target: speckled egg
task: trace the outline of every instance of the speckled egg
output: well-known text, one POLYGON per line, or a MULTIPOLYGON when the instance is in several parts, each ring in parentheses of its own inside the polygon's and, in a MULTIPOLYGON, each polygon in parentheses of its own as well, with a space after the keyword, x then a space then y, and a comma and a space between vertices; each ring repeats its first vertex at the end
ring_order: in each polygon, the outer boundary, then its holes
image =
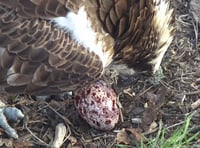
POLYGON ((87 121, 87 122, 90 126, 100 130, 109 130, 115 127, 115 124, 118 122, 119 118, 119 110, 116 103, 117 99, 116 95, 113 89, 107 84, 103 81, 97 81, 97 82, 87 85, 83 87, 75 92, 75 105, 80 115, 83 119, 87 121))

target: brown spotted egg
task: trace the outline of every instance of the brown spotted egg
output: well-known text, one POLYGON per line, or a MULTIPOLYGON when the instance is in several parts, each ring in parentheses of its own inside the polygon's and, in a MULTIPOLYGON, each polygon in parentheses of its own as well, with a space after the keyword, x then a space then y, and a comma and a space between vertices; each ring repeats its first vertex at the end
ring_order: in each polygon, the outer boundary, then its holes
POLYGON ((97 82, 90 84, 87 85, 83 87, 75 92, 75 105, 80 115, 90 126, 100 130, 109 130, 115 127, 115 124, 118 122, 119 118, 119 110, 116 103, 117 99, 116 95, 113 89, 107 84, 103 81, 97 81, 97 82))

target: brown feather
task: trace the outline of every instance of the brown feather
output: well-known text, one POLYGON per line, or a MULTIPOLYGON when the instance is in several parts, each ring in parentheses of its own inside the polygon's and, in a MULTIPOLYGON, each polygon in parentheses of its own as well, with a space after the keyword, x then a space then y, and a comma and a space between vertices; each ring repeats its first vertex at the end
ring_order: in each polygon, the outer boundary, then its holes
POLYGON ((173 38, 172 11, 167 0, 1 0, 0 3, 0 91, 16 94, 17 93, 25 93, 37 95, 53 94, 71 90, 99 78, 102 73, 105 66, 101 57, 94 52, 90 52, 86 47, 76 41, 70 31, 67 31, 57 27, 51 22, 52 18, 65 17, 70 13, 78 14, 82 8, 87 14, 87 20, 95 34, 95 42, 101 45, 103 53, 108 53, 107 65, 113 59, 114 63, 127 65, 127 67, 141 71, 155 72, 160 64, 162 58, 173 38))
POLYGON ((100 26, 103 26, 105 32, 109 33, 115 40, 115 47, 114 45, 115 53, 115 59, 117 63, 125 64, 130 68, 141 71, 147 71, 151 73, 156 71, 160 61, 157 57, 162 58, 163 54, 168 47, 173 37, 173 26, 172 21, 173 17, 172 13, 172 9, 165 5, 169 5, 167 1, 163 0, 127 0, 90 0, 95 2, 97 6, 93 8, 98 15, 98 21, 100 21, 100 26), (164 24, 159 24, 167 27, 161 30, 162 26, 159 27, 156 21, 160 21, 157 19, 165 19, 163 18, 158 18, 159 14, 157 13, 165 13, 166 17, 166 22, 161 22, 164 24), (163 45, 159 45, 159 40, 164 40, 160 37, 166 34, 168 38, 165 37, 166 43, 160 43, 163 45), (166 10, 161 10, 161 4, 166 6, 166 10), (164 52, 157 52, 161 49, 164 52), (155 61, 158 59, 157 64, 155 61), (164 46, 165 48, 160 48, 164 46))
POLYGON ((1 7, 0 28, 0 39, 2 39, 0 45, 2 47, 1 52, 0 64, 1 74, 5 74, 0 77, 0 84, 7 82, 7 85, 1 86, 6 93, 17 93, 42 94, 49 93, 47 94, 58 93, 64 91, 63 88, 67 91, 75 88, 79 85, 82 85, 87 82, 95 79, 101 75, 102 69, 102 63, 98 56, 93 53, 86 50, 80 45, 71 39, 70 34, 52 26, 48 21, 37 19, 25 19, 20 17, 9 8, 1 7), (4 26, 12 26, 12 28, 8 27, 5 30, 4 26), (52 88, 48 88, 49 84, 52 88))

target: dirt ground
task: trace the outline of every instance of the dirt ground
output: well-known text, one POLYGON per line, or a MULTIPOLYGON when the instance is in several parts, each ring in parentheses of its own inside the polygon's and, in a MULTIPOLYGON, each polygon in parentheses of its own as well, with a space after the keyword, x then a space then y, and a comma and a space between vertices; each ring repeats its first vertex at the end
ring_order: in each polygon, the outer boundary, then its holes
MULTIPOLYGON (((84 121, 80 118, 75 109, 73 103, 73 99, 69 96, 64 96, 63 99, 57 98, 51 98, 50 101, 44 101, 26 97, 25 99, 11 97, 5 100, 7 104, 21 108, 26 115, 25 120, 11 125, 17 130, 20 138, 15 140, 8 138, 1 128, 0 131, 0 144, 10 145, 17 148, 28 147, 46 147, 52 142, 55 132, 55 128, 58 123, 65 123, 67 126, 67 137, 62 147, 65 148, 69 147, 78 148, 84 147, 89 148, 100 148, 115 147, 115 143, 127 144, 135 147, 137 142, 143 139, 155 136, 161 126, 167 128, 168 136, 182 124, 187 114, 195 112, 191 122, 191 128, 192 132, 196 133, 200 131, 200 45, 200 36, 198 33, 198 26, 192 16, 186 0, 173 0, 172 4, 175 9, 175 17, 176 35, 162 63, 163 76, 158 74, 157 79, 161 79, 159 82, 152 78, 143 75, 129 76, 122 76, 115 78, 115 84, 113 81, 113 86, 119 95, 119 100, 121 104, 121 118, 114 130, 104 132, 93 129, 84 121)), ((198 140, 194 141, 192 145, 200 148, 200 136, 198 140)))

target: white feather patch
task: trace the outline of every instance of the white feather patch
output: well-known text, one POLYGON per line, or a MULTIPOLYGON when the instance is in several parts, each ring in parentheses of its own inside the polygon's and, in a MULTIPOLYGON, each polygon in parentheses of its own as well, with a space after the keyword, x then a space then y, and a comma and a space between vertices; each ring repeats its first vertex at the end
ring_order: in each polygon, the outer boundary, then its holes
POLYGON ((163 45, 164 42, 166 44, 163 46, 158 50, 156 52, 157 57, 152 61, 150 63, 154 65, 154 72, 156 72, 158 70, 161 63, 163 57, 168 48, 171 43, 173 39, 173 37, 171 34, 173 28, 170 24, 171 19, 173 11, 173 10, 169 8, 169 1, 165 0, 154 0, 155 4, 156 4, 155 11, 156 12, 154 18, 154 24, 156 29, 159 34, 159 38, 158 47, 159 49, 159 46, 163 45))
POLYGON ((52 21, 56 23, 58 27, 62 28, 63 29, 72 34, 72 38, 76 41, 82 45, 87 49, 89 49, 89 51, 96 53, 100 58, 102 61, 104 68, 109 62, 109 53, 107 53, 103 52, 103 43, 102 41, 98 41, 97 43, 97 35, 91 27, 91 24, 88 18, 87 19, 87 14, 84 8, 85 7, 81 7, 76 15, 74 12, 69 12, 66 17, 58 17, 53 19, 52 21))

